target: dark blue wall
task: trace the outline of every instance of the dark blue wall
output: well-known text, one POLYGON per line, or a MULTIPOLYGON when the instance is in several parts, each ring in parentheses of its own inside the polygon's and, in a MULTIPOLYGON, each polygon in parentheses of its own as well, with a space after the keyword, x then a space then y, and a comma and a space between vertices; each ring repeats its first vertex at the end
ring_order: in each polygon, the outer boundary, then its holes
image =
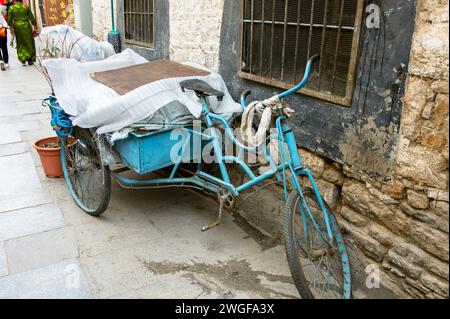
MULTIPOLYGON (((381 29, 363 29, 357 75, 357 80, 352 107, 343 107, 299 94, 290 98, 285 102, 298 111, 293 121, 299 143, 303 146, 340 163, 346 164, 357 170, 362 170, 379 179, 389 179, 392 174, 396 153, 402 110, 402 101, 414 27, 417 0, 379 0, 366 2, 378 4, 382 10, 381 29)), ((220 57, 220 72, 225 79, 233 95, 236 99, 244 89, 251 88, 253 93, 251 99, 264 99, 281 90, 241 78, 237 74, 239 68, 240 0, 226 0, 223 18, 220 57)))

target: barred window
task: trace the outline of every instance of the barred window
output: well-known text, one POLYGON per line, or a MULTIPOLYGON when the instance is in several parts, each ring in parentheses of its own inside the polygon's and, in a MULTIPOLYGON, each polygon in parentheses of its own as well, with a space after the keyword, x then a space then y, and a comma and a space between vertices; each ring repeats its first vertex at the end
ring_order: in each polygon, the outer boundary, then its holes
POLYGON ((315 54, 320 53, 322 58, 314 70, 308 85, 301 93, 345 106, 351 105, 355 82, 356 66, 363 13, 364 0, 242 0, 241 14, 242 25, 241 36, 241 68, 239 73, 241 77, 285 89, 290 88, 301 80, 308 58, 315 54))
POLYGON ((127 44, 129 44, 147 47, 154 47, 154 0, 124 0, 124 18, 125 40, 127 44))

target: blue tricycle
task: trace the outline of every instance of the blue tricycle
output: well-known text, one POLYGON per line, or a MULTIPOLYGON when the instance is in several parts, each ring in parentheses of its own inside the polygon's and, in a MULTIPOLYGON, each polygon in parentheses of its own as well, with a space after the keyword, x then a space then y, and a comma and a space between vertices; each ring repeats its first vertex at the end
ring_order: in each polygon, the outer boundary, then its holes
MULTIPOLYGON (((201 229, 205 232, 219 225, 224 209, 232 210, 239 195, 257 186, 265 187, 267 181, 275 179, 284 187, 286 201, 283 224, 283 236, 288 261, 294 282, 302 298, 313 299, 348 299, 352 297, 350 266, 346 246, 335 217, 332 211, 321 195, 310 170, 302 165, 294 133, 288 123, 288 116, 280 109, 274 122, 276 134, 257 147, 251 147, 243 144, 232 131, 232 125, 225 119, 210 111, 208 98, 222 99, 224 95, 201 80, 189 80, 181 83, 182 89, 194 91, 202 103, 202 124, 200 130, 187 126, 156 131, 133 131, 126 140, 116 142, 112 148, 106 141, 106 136, 98 136, 91 130, 73 126, 54 96, 48 98, 42 103, 52 111, 52 124, 61 141, 61 160, 65 179, 74 201, 85 212, 93 216, 99 216, 107 210, 111 193, 111 176, 121 186, 128 189, 183 187, 198 189, 217 198, 220 205, 218 219, 201 229), (267 158, 270 169, 263 173, 258 173, 239 156, 225 156, 222 140, 217 133, 219 128, 235 145, 240 154, 262 152, 267 158), (186 155, 196 137, 201 139, 202 148, 206 141, 212 145, 210 153, 215 157, 214 169, 200 160, 195 164, 186 164, 186 155), (243 185, 235 185, 229 175, 229 162, 239 166, 248 178, 243 185), (278 144, 279 162, 273 160, 266 143, 274 141, 278 144), (174 129, 182 132, 182 146, 173 156, 173 146, 180 143, 172 138, 174 129), (153 172, 152 178, 132 179, 123 176, 128 169, 143 176, 153 172), (119 157, 122 166, 114 171, 108 158, 112 153, 119 157), (290 177, 293 191, 288 195, 288 181, 290 177)), ((308 61, 303 80, 294 88, 277 96, 280 101, 297 92, 307 84, 314 62, 321 57, 315 56, 308 61)), ((241 102, 243 109, 247 108, 248 91, 242 95, 241 102)))

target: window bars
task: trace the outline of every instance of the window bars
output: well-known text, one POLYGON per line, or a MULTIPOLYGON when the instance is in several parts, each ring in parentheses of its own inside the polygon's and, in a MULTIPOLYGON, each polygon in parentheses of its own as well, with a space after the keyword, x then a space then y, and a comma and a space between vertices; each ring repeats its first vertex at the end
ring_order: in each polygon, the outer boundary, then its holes
POLYGON ((345 106, 351 105, 355 82, 355 76, 363 12, 364 0, 241 0, 241 63, 239 75, 244 78, 251 80, 286 89, 291 87, 299 82, 303 75, 308 58, 315 54, 320 53, 322 58, 318 66, 314 70, 307 88, 301 91, 304 94, 345 106))
POLYGON ((124 0, 124 19, 125 39, 126 43, 150 48, 154 47, 154 0, 124 0))

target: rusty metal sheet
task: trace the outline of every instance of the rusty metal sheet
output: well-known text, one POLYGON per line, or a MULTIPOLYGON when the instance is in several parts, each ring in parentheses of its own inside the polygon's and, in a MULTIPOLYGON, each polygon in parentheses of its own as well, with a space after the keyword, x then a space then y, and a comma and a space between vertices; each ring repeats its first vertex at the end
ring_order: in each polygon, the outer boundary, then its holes
POLYGON ((92 73, 91 77, 97 81, 111 88, 121 95, 124 95, 144 85, 168 78, 177 78, 195 76, 206 76, 210 74, 209 72, 185 65, 170 61, 164 60, 158 60, 151 62, 132 66, 114 70, 92 73))

